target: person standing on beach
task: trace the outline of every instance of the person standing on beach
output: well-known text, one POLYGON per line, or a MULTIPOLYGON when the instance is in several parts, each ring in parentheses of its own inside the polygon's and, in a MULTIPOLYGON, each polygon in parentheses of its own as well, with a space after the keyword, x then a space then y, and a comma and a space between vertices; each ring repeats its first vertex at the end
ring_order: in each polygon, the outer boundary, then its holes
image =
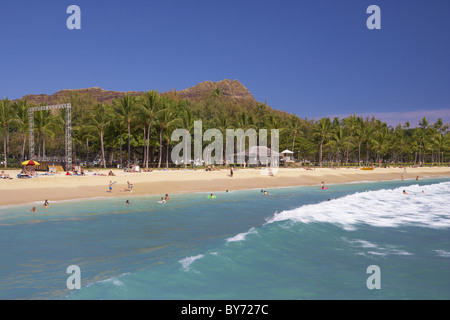
POLYGON ((106 191, 111 193, 112 192, 112 188, 114 184, 111 180, 110 182, 109 185, 109 189, 110 190, 106 191))
POLYGON ((230 169, 230 177, 233 177, 234 170, 232 166, 230 169))

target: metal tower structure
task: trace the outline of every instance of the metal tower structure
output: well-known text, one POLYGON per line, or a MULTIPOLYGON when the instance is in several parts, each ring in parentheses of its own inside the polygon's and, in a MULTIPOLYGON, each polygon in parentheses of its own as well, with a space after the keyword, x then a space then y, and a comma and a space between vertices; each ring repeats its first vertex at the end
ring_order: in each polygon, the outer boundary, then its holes
POLYGON ((65 136, 65 155, 64 159, 66 170, 72 170, 72 143, 71 120, 71 104, 61 104, 59 105, 53 105, 47 106, 33 107, 29 108, 28 112, 29 126, 29 158, 32 159, 34 158, 34 112, 39 111, 45 110, 62 109, 66 109, 66 116, 65 123, 66 121, 65 136))

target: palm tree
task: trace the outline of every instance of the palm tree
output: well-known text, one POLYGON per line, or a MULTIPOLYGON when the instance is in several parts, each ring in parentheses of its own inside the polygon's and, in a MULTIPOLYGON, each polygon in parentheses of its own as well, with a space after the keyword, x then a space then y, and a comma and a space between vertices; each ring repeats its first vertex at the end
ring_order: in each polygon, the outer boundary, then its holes
POLYGON ((400 162, 403 163, 403 152, 406 141, 405 131, 402 126, 401 124, 397 125, 397 126, 395 130, 395 134, 394 138, 395 142, 393 143, 401 145, 400 146, 400 154, 401 152, 400 158, 400 162))
POLYGON ((295 141, 297 136, 302 133, 301 128, 302 128, 302 124, 299 118, 293 114, 288 120, 289 125, 289 129, 292 135, 292 151, 294 155, 295 153, 295 141))
POLYGON ((366 122, 363 118, 362 116, 357 118, 356 133, 358 144, 358 165, 361 166, 361 146, 364 141, 367 140, 369 133, 369 128, 366 122))
POLYGON ((171 135, 170 131, 177 128, 177 127, 182 125, 183 121, 183 120, 179 118, 175 118, 170 121, 166 123, 166 129, 164 133, 164 137, 166 144, 166 169, 168 169, 169 165, 169 150, 171 139, 171 135))
POLYGON ((167 101, 163 101, 163 109, 158 111, 156 114, 157 123, 159 131, 159 157, 158 168, 162 167, 161 166, 162 156, 163 134, 167 129, 180 121, 175 115, 175 113, 171 106, 169 101, 165 100, 167 101))
POLYGON ((349 143, 349 137, 346 137, 344 131, 343 127, 338 123, 335 129, 335 131, 332 135, 332 138, 335 143, 336 147, 336 163, 337 161, 339 168, 340 166, 340 150, 344 145, 349 143))
POLYGON ((17 116, 15 110, 12 105, 10 99, 6 98, 0 101, 0 125, 3 130, 4 148, 4 168, 7 168, 8 154, 9 136, 9 132, 10 126, 16 122, 17 116))
POLYGON ((41 157, 41 150, 42 152, 42 158, 46 157, 46 136, 53 137, 55 134, 55 130, 57 130, 58 124, 57 120, 53 117, 52 118, 51 110, 41 110, 36 112, 35 113, 35 119, 34 117, 35 129, 38 133, 39 149, 38 156, 41 157))
POLYGON ((122 123, 126 123, 127 128, 128 132, 128 156, 127 167, 131 166, 130 165, 131 159, 131 124, 134 114, 136 111, 136 98, 129 95, 130 94, 126 94, 122 99, 112 101, 114 105, 114 110, 118 118, 122 123))
POLYGON ((91 126, 98 134, 100 139, 102 158, 103 167, 106 168, 105 152, 104 143, 104 137, 105 129, 111 124, 112 120, 112 109, 110 105, 100 104, 96 104, 91 114, 87 117, 88 122, 91 126))
POLYGON ((355 134, 357 131, 358 123, 358 119, 355 114, 352 115, 342 120, 342 121, 344 125, 346 138, 346 147, 347 147, 345 152, 346 156, 346 162, 348 165, 348 162, 350 154, 350 148, 354 147, 353 138, 355 134))
POLYGON ((24 161, 25 149, 26 143, 26 139, 29 128, 29 124, 28 123, 29 119, 28 110, 30 106, 28 105, 27 100, 19 100, 14 103, 14 106, 17 117, 17 127, 18 131, 21 136, 20 160, 20 162, 24 161))
POLYGON ((331 129, 331 122, 330 118, 326 117, 322 118, 318 121, 316 126, 314 135, 319 137, 320 138, 319 151, 319 161, 321 167, 323 164, 322 158, 323 148, 324 141, 329 134, 331 129))
POLYGON ((146 120, 148 124, 146 141, 144 162, 146 163, 146 167, 148 170, 149 158, 150 134, 152 124, 155 118, 160 106, 160 97, 158 91, 149 91, 144 94, 138 98, 137 103, 138 111, 142 117, 146 120))
MULTIPOLYGON (((192 112, 190 109, 186 109, 182 115, 181 120, 180 118, 181 123, 181 127, 187 130, 188 134, 192 136, 192 133, 194 129, 194 120, 192 112)), ((186 152, 187 148, 187 142, 185 138, 185 147, 184 152, 186 152)), ((186 169, 188 164, 187 162, 189 161, 184 161, 184 165, 186 169)), ((183 157, 187 160, 191 160, 189 154, 188 157, 183 157)))
POLYGON ((373 147, 377 152, 377 161, 380 167, 381 165, 381 158, 385 153, 388 147, 389 137, 388 129, 385 125, 380 131, 378 131, 374 139, 372 139, 373 147))

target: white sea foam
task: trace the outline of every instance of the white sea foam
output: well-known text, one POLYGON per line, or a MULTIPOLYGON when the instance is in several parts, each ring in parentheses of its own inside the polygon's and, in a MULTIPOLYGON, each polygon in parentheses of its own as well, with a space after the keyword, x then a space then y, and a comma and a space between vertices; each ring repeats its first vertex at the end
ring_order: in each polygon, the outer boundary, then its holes
POLYGON ((305 205, 295 209, 277 213, 266 222, 270 223, 288 220, 305 223, 322 222, 335 224, 347 230, 354 230, 358 225, 365 224, 377 227, 397 227, 403 225, 436 228, 450 228, 450 208, 449 204, 450 182, 422 186, 414 185, 392 189, 360 192, 317 204, 305 205), (402 194, 404 189, 409 194, 402 194))
POLYGON ((359 239, 350 240, 344 237, 340 238, 354 247, 358 249, 371 249, 365 253, 359 251, 355 254, 360 255, 367 255, 365 254, 374 255, 384 256, 391 255, 399 255, 408 256, 413 254, 402 249, 397 246, 391 245, 385 245, 375 244, 368 241, 359 239))
POLYGON ((442 250, 433 250, 439 257, 450 258, 450 252, 442 250))
POLYGON ((191 264, 195 261, 204 257, 203 253, 198 255, 189 257, 187 257, 179 261, 180 262, 182 266, 185 271, 188 271, 191 264))
POLYGON ((246 236, 250 234, 256 234, 257 232, 255 228, 254 227, 247 231, 248 232, 238 234, 235 236, 227 239, 227 242, 236 242, 245 240, 246 236))

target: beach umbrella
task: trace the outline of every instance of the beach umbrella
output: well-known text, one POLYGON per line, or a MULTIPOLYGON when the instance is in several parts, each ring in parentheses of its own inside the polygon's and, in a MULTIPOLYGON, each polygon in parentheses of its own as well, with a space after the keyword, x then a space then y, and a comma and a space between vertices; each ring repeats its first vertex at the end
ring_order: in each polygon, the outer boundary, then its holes
POLYGON ((22 162, 22 166, 39 166, 40 164, 36 161, 31 160, 27 160, 27 161, 22 162))

